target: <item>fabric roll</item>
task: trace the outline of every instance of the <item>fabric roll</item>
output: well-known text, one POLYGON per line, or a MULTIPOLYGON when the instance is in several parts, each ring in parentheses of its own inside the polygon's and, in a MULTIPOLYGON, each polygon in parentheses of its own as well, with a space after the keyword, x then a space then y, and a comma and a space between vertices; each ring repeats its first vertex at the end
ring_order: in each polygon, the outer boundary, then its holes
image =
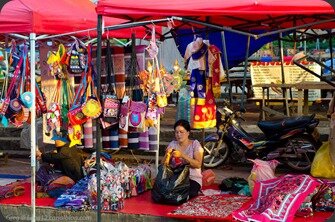
POLYGON ((83 125, 84 131, 83 129, 84 133, 84 148, 93 148, 93 125, 91 117, 90 119, 88 119, 86 123, 83 125))
POLYGON ((110 132, 110 136, 111 148, 113 150, 119 150, 120 146, 119 148, 119 136, 118 127, 114 128, 111 128, 110 132))
POLYGON ((120 148, 127 148, 128 146, 128 130, 129 126, 128 121, 129 117, 128 116, 128 103, 123 103, 125 104, 122 104, 120 109, 119 126, 119 131, 118 129, 119 137, 119 144, 120 148))
POLYGON ((156 127, 150 127, 149 130, 149 150, 152 151, 157 151, 158 149, 158 131, 156 127))
POLYGON ((140 150, 144 150, 146 151, 150 150, 149 143, 149 131, 144 131, 146 132, 141 132, 139 135, 139 148, 140 150))
POLYGON ((115 76, 116 94, 118 99, 122 99, 125 94, 126 86, 126 73, 124 55, 124 51, 123 47, 112 47, 112 52, 113 68, 115 76))
POLYGON ((108 150, 112 148, 111 145, 111 140, 110 136, 111 132, 110 133, 111 129, 101 129, 102 137, 102 147, 103 149, 107 149, 108 150))
POLYGON ((129 132, 128 135, 128 148, 131 149, 139 149, 139 132, 129 132))

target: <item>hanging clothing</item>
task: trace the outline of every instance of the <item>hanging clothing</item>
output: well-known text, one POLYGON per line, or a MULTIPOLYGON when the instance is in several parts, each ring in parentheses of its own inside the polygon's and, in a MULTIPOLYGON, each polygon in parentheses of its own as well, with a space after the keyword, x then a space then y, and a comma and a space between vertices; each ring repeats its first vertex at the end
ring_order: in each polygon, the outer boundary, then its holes
POLYGON ((223 68, 221 57, 221 53, 219 49, 219 48, 214 45, 210 45, 209 48, 208 58, 209 70, 209 77, 212 77, 212 87, 213 93, 215 98, 220 98, 221 92, 221 83, 227 81, 226 75, 223 68))
POLYGON ((199 98, 198 101, 194 98, 191 99, 191 108, 193 104, 194 106, 193 119, 193 125, 192 123, 193 128, 198 129, 208 128, 215 127, 216 125, 216 108, 215 99, 212 90, 212 83, 211 78, 210 78, 206 80, 207 84, 206 85, 206 92, 204 102, 204 104, 201 99, 199 104, 199 98))
POLYGON ((198 38, 189 44, 186 49, 184 58, 187 65, 187 69, 190 70, 198 69, 201 70, 207 70, 207 77, 212 77, 212 85, 213 91, 215 98, 219 98, 221 93, 221 83, 227 81, 226 75, 223 68, 221 57, 221 52, 217 46, 209 44, 208 40, 203 40, 202 38, 198 38), (206 57, 205 55, 206 52, 206 57))
POLYGON ((189 44, 186 51, 185 58, 187 61, 188 69, 191 70, 190 83, 190 94, 191 98, 190 111, 191 127, 197 129, 216 127, 216 109, 215 100, 212 89, 213 81, 213 76, 215 76, 216 85, 216 92, 221 92, 217 88, 218 86, 220 89, 220 82, 216 81, 220 79, 220 70, 219 72, 220 63, 215 60, 219 57, 216 52, 215 56, 211 53, 211 49, 214 52, 217 48, 208 46, 201 38, 197 38, 195 41, 189 44))

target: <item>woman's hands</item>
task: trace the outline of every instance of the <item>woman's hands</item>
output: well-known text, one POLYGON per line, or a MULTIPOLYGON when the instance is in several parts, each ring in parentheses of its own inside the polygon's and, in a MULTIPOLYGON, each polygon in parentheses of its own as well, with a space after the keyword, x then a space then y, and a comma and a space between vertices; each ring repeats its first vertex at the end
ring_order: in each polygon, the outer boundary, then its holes
POLYGON ((38 149, 36 149, 36 158, 38 161, 42 159, 42 152, 38 149))

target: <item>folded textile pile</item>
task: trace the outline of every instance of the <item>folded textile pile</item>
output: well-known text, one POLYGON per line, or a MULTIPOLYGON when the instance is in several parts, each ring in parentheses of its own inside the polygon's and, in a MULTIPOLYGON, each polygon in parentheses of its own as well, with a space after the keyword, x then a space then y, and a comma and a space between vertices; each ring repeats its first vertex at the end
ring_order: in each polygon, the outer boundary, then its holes
POLYGON ((285 222, 293 221, 295 214, 307 196, 312 193, 319 184, 319 181, 308 175, 292 175, 288 174, 276 178, 264 181, 256 182, 253 193, 253 197, 255 198, 251 204, 247 209, 241 209, 234 212, 233 215, 234 219, 241 221, 248 221, 252 220, 259 221, 287 221, 285 222))
POLYGON ((23 185, 24 181, 17 181, 12 183, 11 183, 4 186, 0 186, 0 199, 9 198, 15 196, 20 196, 24 194, 25 190, 24 186, 23 185))
POLYGON ((58 197, 54 203, 54 206, 68 209, 73 210, 83 210, 91 208, 89 204, 88 189, 87 190, 89 178, 88 176, 80 180, 71 188, 65 191, 63 194, 58 197))

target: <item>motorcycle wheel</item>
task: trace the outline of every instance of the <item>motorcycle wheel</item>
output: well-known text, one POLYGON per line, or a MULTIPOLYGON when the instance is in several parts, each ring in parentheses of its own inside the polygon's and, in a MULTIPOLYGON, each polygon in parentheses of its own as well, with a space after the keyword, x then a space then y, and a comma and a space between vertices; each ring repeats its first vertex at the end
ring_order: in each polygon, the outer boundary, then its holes
POLYGON ((214 141, 208 141, 204 146, 204 166, 208 168, 213 168, 218 166, 224 162, 228 158, 229 150, 227 144, 224 142, 221 143, 220 147, 218 147, 218 142, 214 141))
POLYGON ((314 158, 317 148, 316 142, 311 138, 307 135, 300 135, 289 139, 286 144, 286 147, 284 155, 286 156, 285 161, 286 159, 286 164, 291 168, 298 171, 306 171, 310 170, 312 162, 314 158))

